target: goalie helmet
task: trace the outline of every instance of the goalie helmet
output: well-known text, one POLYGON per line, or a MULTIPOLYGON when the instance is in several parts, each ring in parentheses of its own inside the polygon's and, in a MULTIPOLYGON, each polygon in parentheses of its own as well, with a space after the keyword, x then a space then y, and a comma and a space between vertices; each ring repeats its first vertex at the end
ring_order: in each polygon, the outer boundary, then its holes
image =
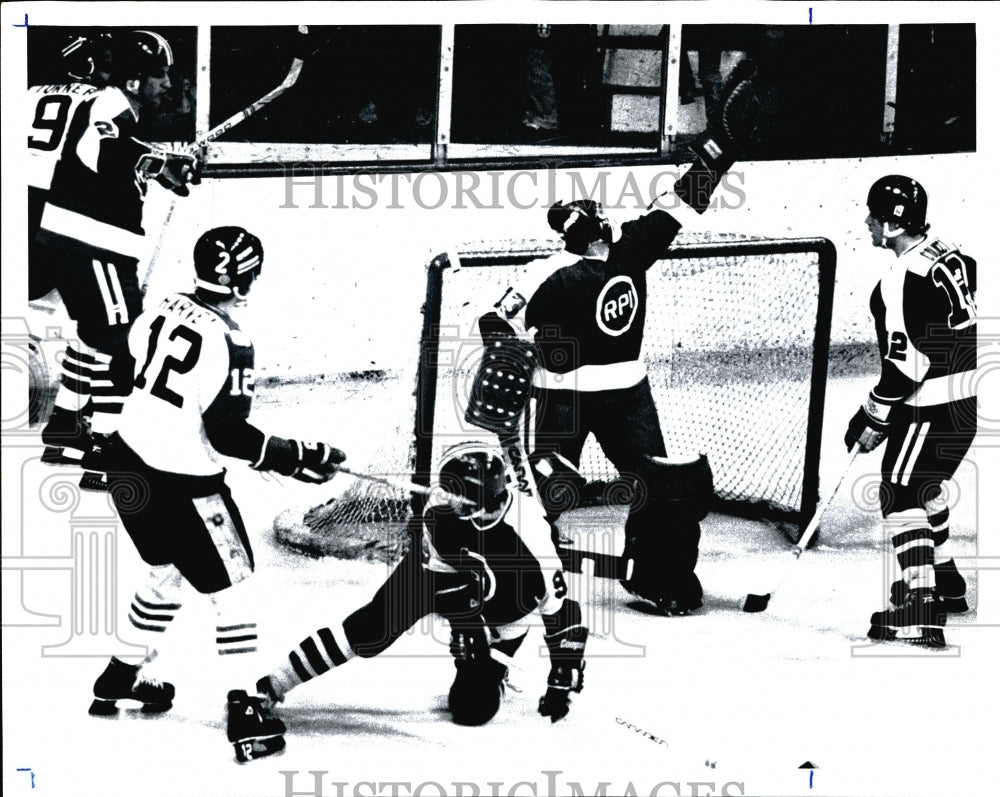
POLYGON ((160 34, 145 30, 137 30, 128 34, 120 44, 116 43, 114 55, 114 84, 124 86, 130 81, 139 80, 150 75, 161 75, 175 63, 170 43, 160 34))
POLYGON ((439 485, 443 490, 471 501, 470 505, 461 506, 458 510, 459 517, 476 520, 493 515, 510 503, 511 497, 507 488, 507 475, 505 462, 497 451, 486 445, 465 443, 454 447, 445 453, 439 472, 439 485))
POLYGON ((195 244, 193 256, 196 274, 195 283, 197 290, 206 292, 218 301, 234 297, 241 301, 245 299, 253 282, 262 273, 263 249, 259 239, 241 227, 225 226, 212 229, 202 235, 195 244))
POLYGON ((930 226, 926 224, 927 204, 927 195, 924 189, 916 180, 902 175, 887 175, 874 182, 869 191, 867 201, 867 207, 872 218, 882 223, 885 238, 896 237, 904 232, 921 234, 930 226), (899 230, 888 231, 886 227, 890 223, 898 224, 899 230))
POLYGON ((611 242, 611 226, 603 211, 601 204, 595 200, 583 199, 564 204, 560 201, 548 209, 547 218, 550 228, 561 235, 564 239, 567 251, 582 256, 590 244, 596 241, 611 242))

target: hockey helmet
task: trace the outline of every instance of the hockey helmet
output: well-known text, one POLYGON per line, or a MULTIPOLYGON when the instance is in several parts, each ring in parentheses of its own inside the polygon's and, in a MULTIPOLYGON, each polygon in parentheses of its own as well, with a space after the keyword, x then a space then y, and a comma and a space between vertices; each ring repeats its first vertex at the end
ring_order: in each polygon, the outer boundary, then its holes
POLYGON ((466 518, 478 519, 485 515, 492 515, 509 503, 510 497, 507 488, 507 475, 505 463, 498 451, 486 444, 463 443, 449 449, 444 455, 439 472, 439 484, 443 490, 469 500, 473 503, 459 508, 459 515, 466 518))
POLYGON ((547 218, 550 228, 561 235, 564 239, 567 251, 579 255, 584 254, 591 243, 595 241, 611 242, 611 228, 600 203, 590 199, 581 199, 564 204, 560 201, 548 209, 547 218))
MULTIPOLYGON (((60 51, 62 65, 66 75, 74 81, 97 83, 99 77, 110 72, 112 41, 111 34, 106 32, 95 37, 78 34, 68 36, 60 51)), ((101 86, 107 81, 101 79, 101 86)))
POLYGON ((868 193, 867 206, 871 217, 885 225, 892 223, 899 225, 899 230, 891 233, 886 231, 886 237, 895 237, 903 232, 912 233, 922 233, 926 231, 927 197, 926 191, 916 180, 902 175, 887 175, 874 182, 868 193))
POLYGON ((62 65, 67 75, 75 81, 87 81, 95 71, 94 52, 94 41, 88 37, 81 35, 70 35, 66 40, 61 50, 62 65))
POLYGON ((235 226, 225 226, 212 229, 201 235, 194 247, 195 283, 197 289, 207 292, 219 300, 235 297, 241 300, 245 299, 250 287, 262 271, 263 251, 261 241, 243 228, 235 226))
POLYGON ((173 65, 174 59, 170 44, 161 34, 145 30, 138 30, 127 34, 122 42, 116 44, 114 54, 114 82, 118 85, 126 85, 127 81, 140 79, 149 75, 158 75, 173 65))

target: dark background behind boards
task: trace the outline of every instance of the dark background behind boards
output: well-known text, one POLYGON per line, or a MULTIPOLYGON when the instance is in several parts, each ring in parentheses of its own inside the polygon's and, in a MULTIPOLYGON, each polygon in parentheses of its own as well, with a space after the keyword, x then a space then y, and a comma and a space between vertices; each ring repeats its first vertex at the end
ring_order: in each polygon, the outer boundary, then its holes
MULTIPOLYGON (((887 29, 885 25, 814 26, 692 25, 683 27, 683 51, 698 51, 698 61, 711 65, 713 51, 744 51, 760 64, 766 117, 749 158, 762 159, 845 157, 975 151, 976 32, 974 23, 900 25, 895 134, 887 141, 882 132, 887 29)), ((310 26, 318 52, 311 57, 294 88, 219 141, 319 144, 431 144, 436 124, 440 30, 437 26, 310 26)), ((453 141, 488 144, 522 143, 533 135, 522 125, 528 93, 525 60, 535 25, 461 25, 456 27, 451 137, 453 141)), ((656 146, 658 134, 611 131, 608 87, 603 84, 604 58, 601 32, 609 26, 555 25, 543 47, 550 51, 561 124, 550 142, 564 144, 656 146)), ((281 83, 293 58, 294 27, 214 26, 212 30, 210 125, 216 125, 281 83)), ((168 39, 174 51, 173 90, 161 113, 143 118, 144 135, 158 141, 192 141, 195 133, 195 86, 196 26, 150 27, 168 39)), ((66 82, 59 53, 69 34, 123 33, 129 28, 30 27, 27 32, 29 85, 66 82)), ((682 98, 703 90, 705 75, 681 71, 682 98)))

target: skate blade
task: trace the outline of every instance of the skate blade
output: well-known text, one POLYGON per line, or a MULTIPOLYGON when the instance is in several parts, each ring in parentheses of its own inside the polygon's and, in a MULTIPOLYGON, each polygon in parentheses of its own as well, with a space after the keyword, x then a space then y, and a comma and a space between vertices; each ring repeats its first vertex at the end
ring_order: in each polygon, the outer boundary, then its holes
POLYGON ((114 700, 95 698, 88 711, 91 716, 108 717, 118 716, 122 708, 129 714, 158 715, 172 709, 172 702, 160 703, 148 703, 128 698, 123 698, 114 700), (127 705, 119 706, 119 702, 127 705))
POLYGON ((872 625, 868 633, 868 638, 874 641, 901 642, 922 647, 935 648, 945 648, 947 645, 942 627, 906 627, 896 628, 885 626, 872 625))
POLYGON ((52 465, 62 465, 79 466, 83 456, 84 452, 80 450, 55 446, 47 446, 43 452, 41 459, 43 464, 52 465))
POLYGON ((237 762, 243 763, 268 756, 281 751, 285 748, 285 741, 282 735, 266 737, 255 737, 233 742, 237 762))
POLYGON ((104 717, 117 716, 119 710, 114 700, 106 700, 95 697, 87 712, 92 716, 99 716, 104 717))
POLYGON ((82 490, 100 492, 104 492, 108 491, 109 487, 104 474, 95 472, 88 471, 83 474, 80 480, 79 485, 82 490))

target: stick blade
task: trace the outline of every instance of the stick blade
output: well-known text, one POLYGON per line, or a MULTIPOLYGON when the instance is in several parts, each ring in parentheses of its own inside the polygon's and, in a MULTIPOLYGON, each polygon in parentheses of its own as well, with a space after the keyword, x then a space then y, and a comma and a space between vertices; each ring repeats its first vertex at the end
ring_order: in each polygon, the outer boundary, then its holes
POLYGON ((752 594, 747 594, 742 610, 746 613, 758 613, 766 610, 771 596, 770 593, 762 595, 752 594))

